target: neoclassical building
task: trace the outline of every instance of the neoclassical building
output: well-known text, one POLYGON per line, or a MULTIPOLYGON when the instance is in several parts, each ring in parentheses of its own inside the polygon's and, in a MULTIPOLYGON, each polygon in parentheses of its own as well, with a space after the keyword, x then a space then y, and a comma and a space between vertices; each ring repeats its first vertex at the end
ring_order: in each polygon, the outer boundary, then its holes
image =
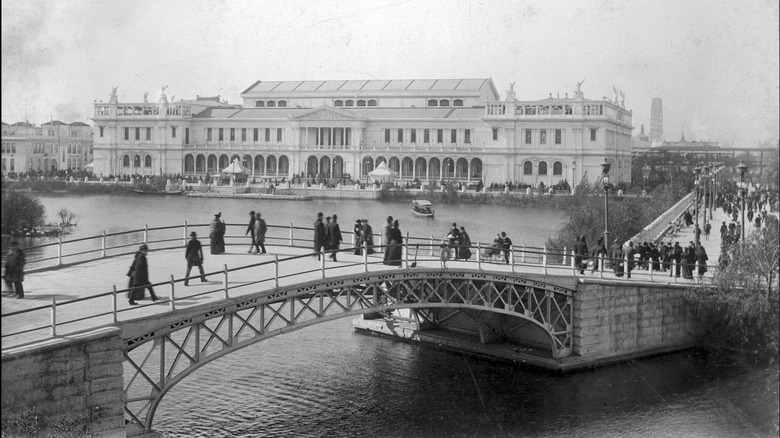
POLYGON ((227 105, 217 97, 169 102, 163 90, 157 103, 120 103, 113 92, 108 103, 95 102, 94 171, 97 175, 147 174, 215 175, 237 158, 256 179, 298 176, 326 178, 348 177, 365 182, 368 172, 384 161, 405 180, 501 183, 509 181, 548 186, 564 179, 575 185, 586 173, 592 181, 600 174, 603 160, 612 162, 612 181, 630 181, 632 114, 616 101, 586 99, 581 91, 575 91, 575 97, 552 97, 531 101, 516 99, 512 86, 502 100, 491 79, 436 79, 416 80, 258 81, 241 93, 243 105, 227 105))
POLYGON ((34 171, 39 172, 53 172, 59 170, 83 170, 92 160, 93 153, 92 130, 88 124, 81 122, 75 122, 68 124, 57 120, 53 120, 38 126, 25 122, 19 122, 11 124, 2 123, 2 174, 13 172, 17 173, 34 171))

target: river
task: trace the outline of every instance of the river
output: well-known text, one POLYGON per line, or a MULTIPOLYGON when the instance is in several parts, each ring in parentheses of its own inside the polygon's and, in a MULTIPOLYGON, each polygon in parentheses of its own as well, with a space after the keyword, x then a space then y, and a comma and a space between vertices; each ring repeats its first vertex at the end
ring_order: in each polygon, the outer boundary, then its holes
MULTIPOLYGON (((729 363, 715 363, 690 351, 660 356, 563 375, 510 364, 354 333, 348 318, 315 326, 260 342, 209 364, 190 375, 168 393, 157 411, 153 427, 169 437, 333 437, 350 436, 373 437, 593 437, 751 437, 778 436, 778 366, 756 369, 729 363)), ((466 227, 473 241, 491 241, 497 232, 506 231, 517 245, 541 246, 563 221, 561 211, 490 205, 438 205, 435 220, 413 217, 407 203, 331 200, 306 201, 256 201, 173 197, 40 195, 51 221, 58 210, 66 207, 78 216, 71 238, 156 226, 209 222, 217 211, 228 223, 243 224, 249 210, 261 211, 269 224, 311 226, 317 211, 338 214, 345 232, 357 218, 367 218, 377 232, 389 214, 400 220, 402 230, 416 236, 444 236, 453 221, 466 227)))

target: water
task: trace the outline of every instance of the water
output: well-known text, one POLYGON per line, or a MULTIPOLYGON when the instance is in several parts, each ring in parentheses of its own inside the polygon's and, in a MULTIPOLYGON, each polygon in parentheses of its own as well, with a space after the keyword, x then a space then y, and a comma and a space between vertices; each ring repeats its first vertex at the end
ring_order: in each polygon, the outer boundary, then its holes
MULTIPOLYGON (((505 362, 498 362, 354 333, 348 318, 293 332, 255 344, 204 366, 168 392, 156 413, 154 427, 169 437, 233 437, 237 436, 318 437, 364 436, 369 437, 474 437, 557 436, 640 437, 665 436, 702 437, 752 437, 777 436, 778 388, 778 367, 756 370, 730 364, 715 364, 687 352, 634 361, 598 369, 560 375, 505 362)), ((51 218, 62 207, 76 212, 78 224, 70 238, 155 226, 207 222, 220 210, 228 223, 243 224, 249 210, 261 211, 269 224, 311 226, 317 211, 339 214, 344 231, 350 231, 355 218, 368 218, 377 233, 388 214, 400 220, 402 230, 413 235, 444 237, 452 221, 465 226, 473 240, 491 241, 497 231, 507 231, 516 244, 541 245, 564 219, 559 211, 487 205, 439 205, 434 220, 413 217, 406 203, 382 203, 362 201, 264 202, 227 199, 150 198, 138 196, 41 196, 51 218)))

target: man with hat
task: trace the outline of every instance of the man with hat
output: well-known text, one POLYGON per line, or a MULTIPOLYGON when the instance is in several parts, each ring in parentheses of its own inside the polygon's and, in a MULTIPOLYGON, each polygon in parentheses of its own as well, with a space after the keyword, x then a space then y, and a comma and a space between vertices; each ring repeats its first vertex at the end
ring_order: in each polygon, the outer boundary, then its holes
POLYGON ((9 288, 13 287, 16 298, 20 299, 24 298, 24 290, 23 286, 24 272, 25 256, 22 250, 20 249, 18 241, 12 241, 5 260, 5 276, 4 281, 9 288))
POLYGON ((255 215, 254 233, 255 239, 255 244, 258 248, 258 250, 255 254, 261 253, 265 255, 266 251, 264 244, 265 237, 267 230, 267 226, 265 220, 261 218, 261 213, 257 212, 255 215))
POLYGON ((314 233, 313 240, 314 246, 314 250, 317 255, 317 259, 319 260, 323 247, 326 243, 325 238, 326 229, 323 223, 323 213, 319 212, 313 226, 314 233))
POLYGON ((393 228, 393 217, 389 215, 386 219, 386 224, 382 231, 382 252, 388 252, 388 246, 390 242, 390 235, 393 228))
POLYGON ((224 253, 224 243, 225 225, 221 218, 221 212, 215 214, 215 216, 210 225, 210 246, 211 254, 220 254, 224 253))
POLYGON ((338 216, 334 213, 332 217, 332 222, 329 222, 327 225, 326 233, 328 241, 327 243, 328 249, 332 251, 330 256, 333 261, 337 261, 337 252, 341 243, 343 239, 341 233, 339 225, 337 222, 338 216))
POLYGON ((256 248, 256 253, 259 253, 260 251, 259 247, 257 247, 255 231, 255 227, 256 219, 255 211, 250 211, 249 214, 250 218, 247 230, 246 229, 245 235, 251 233, 251 240, 250 247, 247 253, 252 253, 252 247, 256 248))
POLYGON ((149 247, 145 244, 141 244, 138 250, 135 254, 134 260, 127 274, 130 278, 129 304, 132 305, 137 305, 136 300, 144 298, 144 291, 147 287, 154 302, 158 299, 149 280, 148 273, 148 264, 146 256, 149 247))
POLYGON ((197 266, 200 273, 201 282, 207 282, 203 266, 203 262, 204 258, 201 244, 197 238, 197 234, 194 231, 189 234, 191 238, 187 245, 185 253, 185 258, 187 262, 187 269, 186 269, 184 285, 188 286, 189 283, 190 273, 193 266, 197 266))

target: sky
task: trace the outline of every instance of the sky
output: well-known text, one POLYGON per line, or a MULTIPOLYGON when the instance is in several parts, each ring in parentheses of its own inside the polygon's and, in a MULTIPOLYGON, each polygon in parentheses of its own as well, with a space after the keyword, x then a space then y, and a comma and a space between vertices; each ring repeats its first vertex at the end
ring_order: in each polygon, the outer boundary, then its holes
POLYGON ((777 0, 586 0, 576 1, 544 0, 344 1, 102 0, 2 0, 2 122, 27 121, 38 124, 51 120, 90 122, 94 101, 107 101, 112 88, 118 86, 119 102, 142 102, 145 91, 154 102, 165 84, 168 98, 183 99, 219 95, 231 103, 241 103, 240 93, 257 81, 298 80, 491 78, 502 97, 513 81, 518 100, 535 100, 573 93, 579 81, 586 98, 614 97, 613 87, 625 92, 625 104, 633 113, 634 136, 643 124, 649 132, 651 99, 663 98, 665 139, 708 140, 750 148, 780 135, 780 14, 777 0))

